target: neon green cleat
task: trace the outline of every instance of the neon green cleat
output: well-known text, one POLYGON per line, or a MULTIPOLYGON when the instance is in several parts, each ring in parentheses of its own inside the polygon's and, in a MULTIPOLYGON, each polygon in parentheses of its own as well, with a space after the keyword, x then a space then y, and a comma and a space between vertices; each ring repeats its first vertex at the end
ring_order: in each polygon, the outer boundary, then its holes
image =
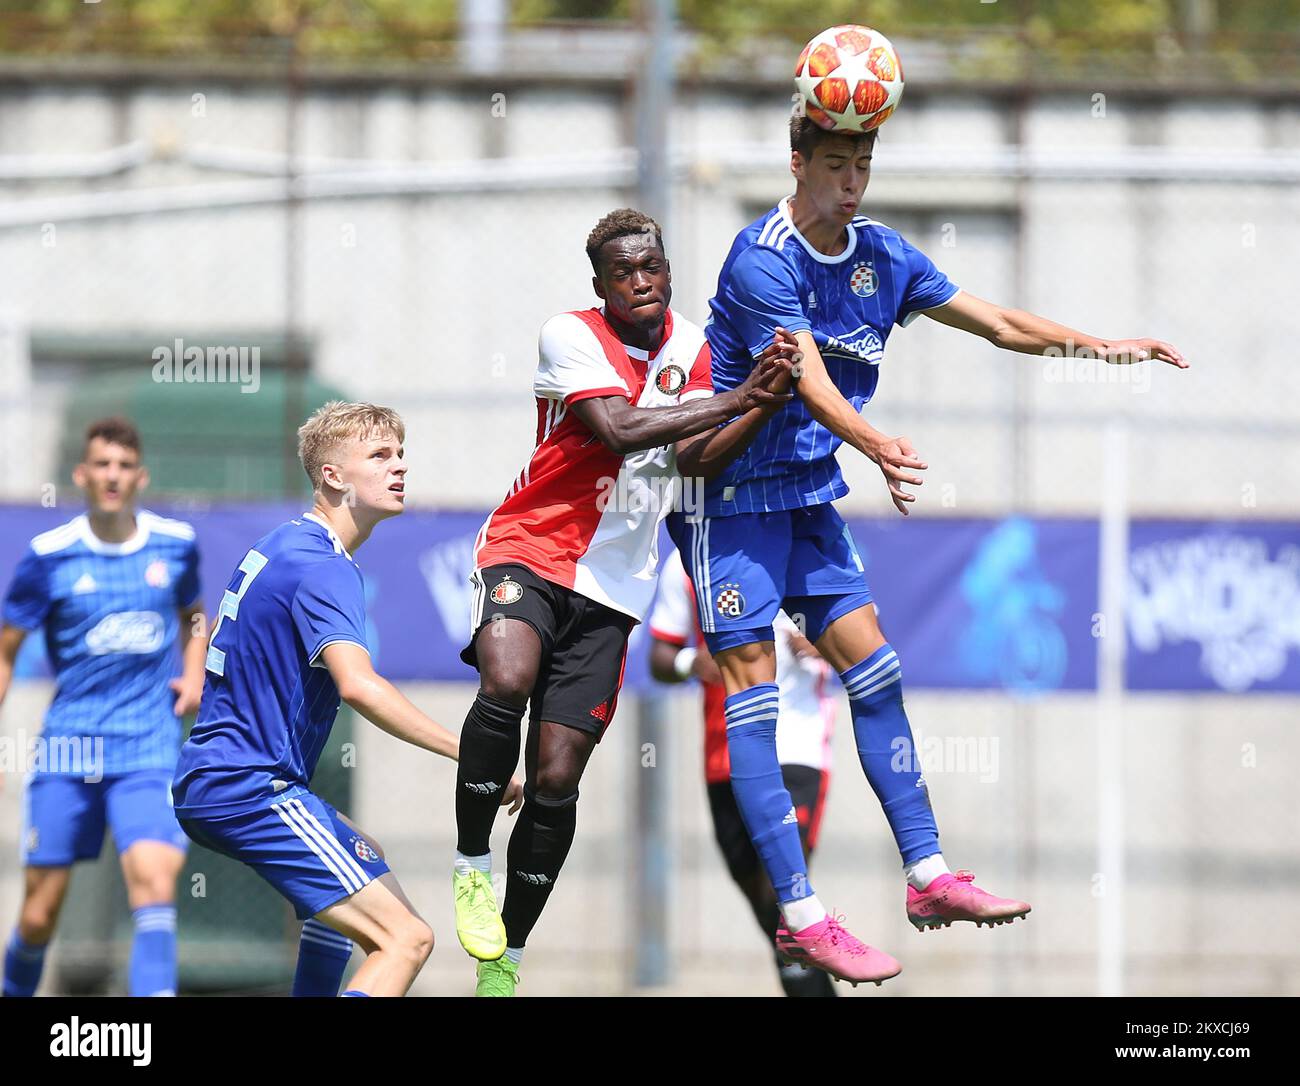
POLYGON ((518 967, 506 957, 491 961, 481 961, 477 967, 477 976, 476 997, 513 997, 519 980, 518 967))
POLYGON ((457 935, 462 947, 473 957, 483 962, 494 961, 504 954, 507 943, 506 934, 489 876, 477 870, 471 870, 466 876, 453 872, 453 884, 457 935))

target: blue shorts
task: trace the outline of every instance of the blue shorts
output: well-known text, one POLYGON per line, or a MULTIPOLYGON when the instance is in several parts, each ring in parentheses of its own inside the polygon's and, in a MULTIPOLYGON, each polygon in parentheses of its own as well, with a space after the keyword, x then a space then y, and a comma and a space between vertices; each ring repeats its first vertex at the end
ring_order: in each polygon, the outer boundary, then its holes
POLYGON ((355 893, 390 870, 387 864, 360 834, 340 818, 336 810, 305 787, 295 786, 283 791, 251 811, 217 816, 186 814, 179 818, 184 831, 198 844, 250 866, 293 904, 298 918, 304 920, 355 893))
POLYGON ((834 620, 873 601, 849 527, 830 503, 790 510, 694 518, 675 513, 668 525, 694 587, 700 622, 710 652, 715 653, 749 643, 774 639, 772 622, 782 607, 814 643, 834 620))
POLYGON ((101 853, 106 826, 111 829, 119 855, 140 840, 157 841, 185 850, 189 846, 173 812, 170 788, 172 773, 167 770, 142 770, 125 774, 107 775, 97 782, 70 775, 39 773, 30 776, 25 787, 23 833, 21 839, 22 861, 25 866, 62 867, 83 860, 95 860, 101 853))

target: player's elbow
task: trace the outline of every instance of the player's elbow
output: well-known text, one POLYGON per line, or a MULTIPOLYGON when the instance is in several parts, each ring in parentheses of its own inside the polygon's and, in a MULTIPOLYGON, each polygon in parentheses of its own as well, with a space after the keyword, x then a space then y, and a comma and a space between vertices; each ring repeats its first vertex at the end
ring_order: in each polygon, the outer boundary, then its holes
POLYGON ((985 334, 985 338, 992 344, 1001 349, 1015 349, 1023 329, 1021 323, 1015 319, 1019 311, 998 309, 985 334))
POLYGON ((373 675, 355 670, 350 670, 345 673, 335 677, 340 699, 353 708, 360 710, 369 704, 375 689, 373 675))
POLYGON ((603 445, 613 453, 622 456, 638 451, 646 446, 638 441, 636 433, 629 428, 619 427, 611 427, 607 432, 598 435, 603 445))

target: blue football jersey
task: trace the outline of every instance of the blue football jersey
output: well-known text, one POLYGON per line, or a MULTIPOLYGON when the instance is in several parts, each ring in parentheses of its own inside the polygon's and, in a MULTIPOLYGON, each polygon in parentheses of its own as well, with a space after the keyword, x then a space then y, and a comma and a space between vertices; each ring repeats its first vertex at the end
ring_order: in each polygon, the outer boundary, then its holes
MULTIPOLYGON (((198 553, 192 526, 141 510, 136 514, 136 534, 122 543, 107 543, 95 536, 85 515, 35 537, 18 565, 3 604, 3 622, 28 631, 43 630, 46 651, 56 678, 56 693, 44 721, 44 737, 103 737, 103 774, 174 768, 180 737, 180 722, 174 713, 175 695, 168 682, 180 674, 179 613, 199 598, 198 553)), ((36 763, 37 772, 84 773, 51 758, 47 764, 36 763)))
POLYGON ((308 785, 341 704, 338 689, 320 657, 326 646, 347 641, 367 649, 364 583, 357 565, 325 522, 309 512, 274 529, 248 551, 229 582, 210 638, 206 682, 196 724, 181 751, 172 790, 177 814, 238 813, 293 785, 308 785))
MULTIPOLYGON (((814 337, 830 377, 848 402, 858 411, 875 393, 885 343, 894 324, 907 325, 920 311, 947 303, 959 289, 922 253, 887 226, 858 215, 846 228, 848 245, 840 255, 827 256, 814 249, 794 227, 786 200, 744 229, 736 238, 721 271, 706 330, 711 349, 715 391, 726 391, 742 383, 779 325, 792 332, 809 331, 814 337)), ((771 418, 744 453, 705 489, 704 514, 711 516, 784 510, 829 502, 847 493, 835 456, 841 440, 814 419, 798 397, 771 418)))

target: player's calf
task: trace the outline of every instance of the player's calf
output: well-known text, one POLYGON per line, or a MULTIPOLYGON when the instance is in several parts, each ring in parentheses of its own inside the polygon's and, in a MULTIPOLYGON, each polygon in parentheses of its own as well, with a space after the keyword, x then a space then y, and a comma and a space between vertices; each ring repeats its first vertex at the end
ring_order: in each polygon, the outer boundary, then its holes
POLYGON ((17 931, 23 942, 29 945, 43 945, 49 942, 54 933, 70 882, 71 868, 66 866, 54 867, 44 867, 28 866, 25 871, 24 895, 17 926, 17 931))
POLYGON ((372 996, 396 996, 405 994, 425 963, 434 946, 434 936, 430 926, 411 909, 390 871, 346 899, 321 911, 316 918, 334 930, 350 938, 368 954, 352 979, 349 991, 372 996))
POLYGON ((480 689, 468 713, 461 733, 456 793, 457 853, 473 865, 473 858, 487 857, 489 850, 489 837, 496 813, 518 761, 524 704, 504 701, 480 689))

